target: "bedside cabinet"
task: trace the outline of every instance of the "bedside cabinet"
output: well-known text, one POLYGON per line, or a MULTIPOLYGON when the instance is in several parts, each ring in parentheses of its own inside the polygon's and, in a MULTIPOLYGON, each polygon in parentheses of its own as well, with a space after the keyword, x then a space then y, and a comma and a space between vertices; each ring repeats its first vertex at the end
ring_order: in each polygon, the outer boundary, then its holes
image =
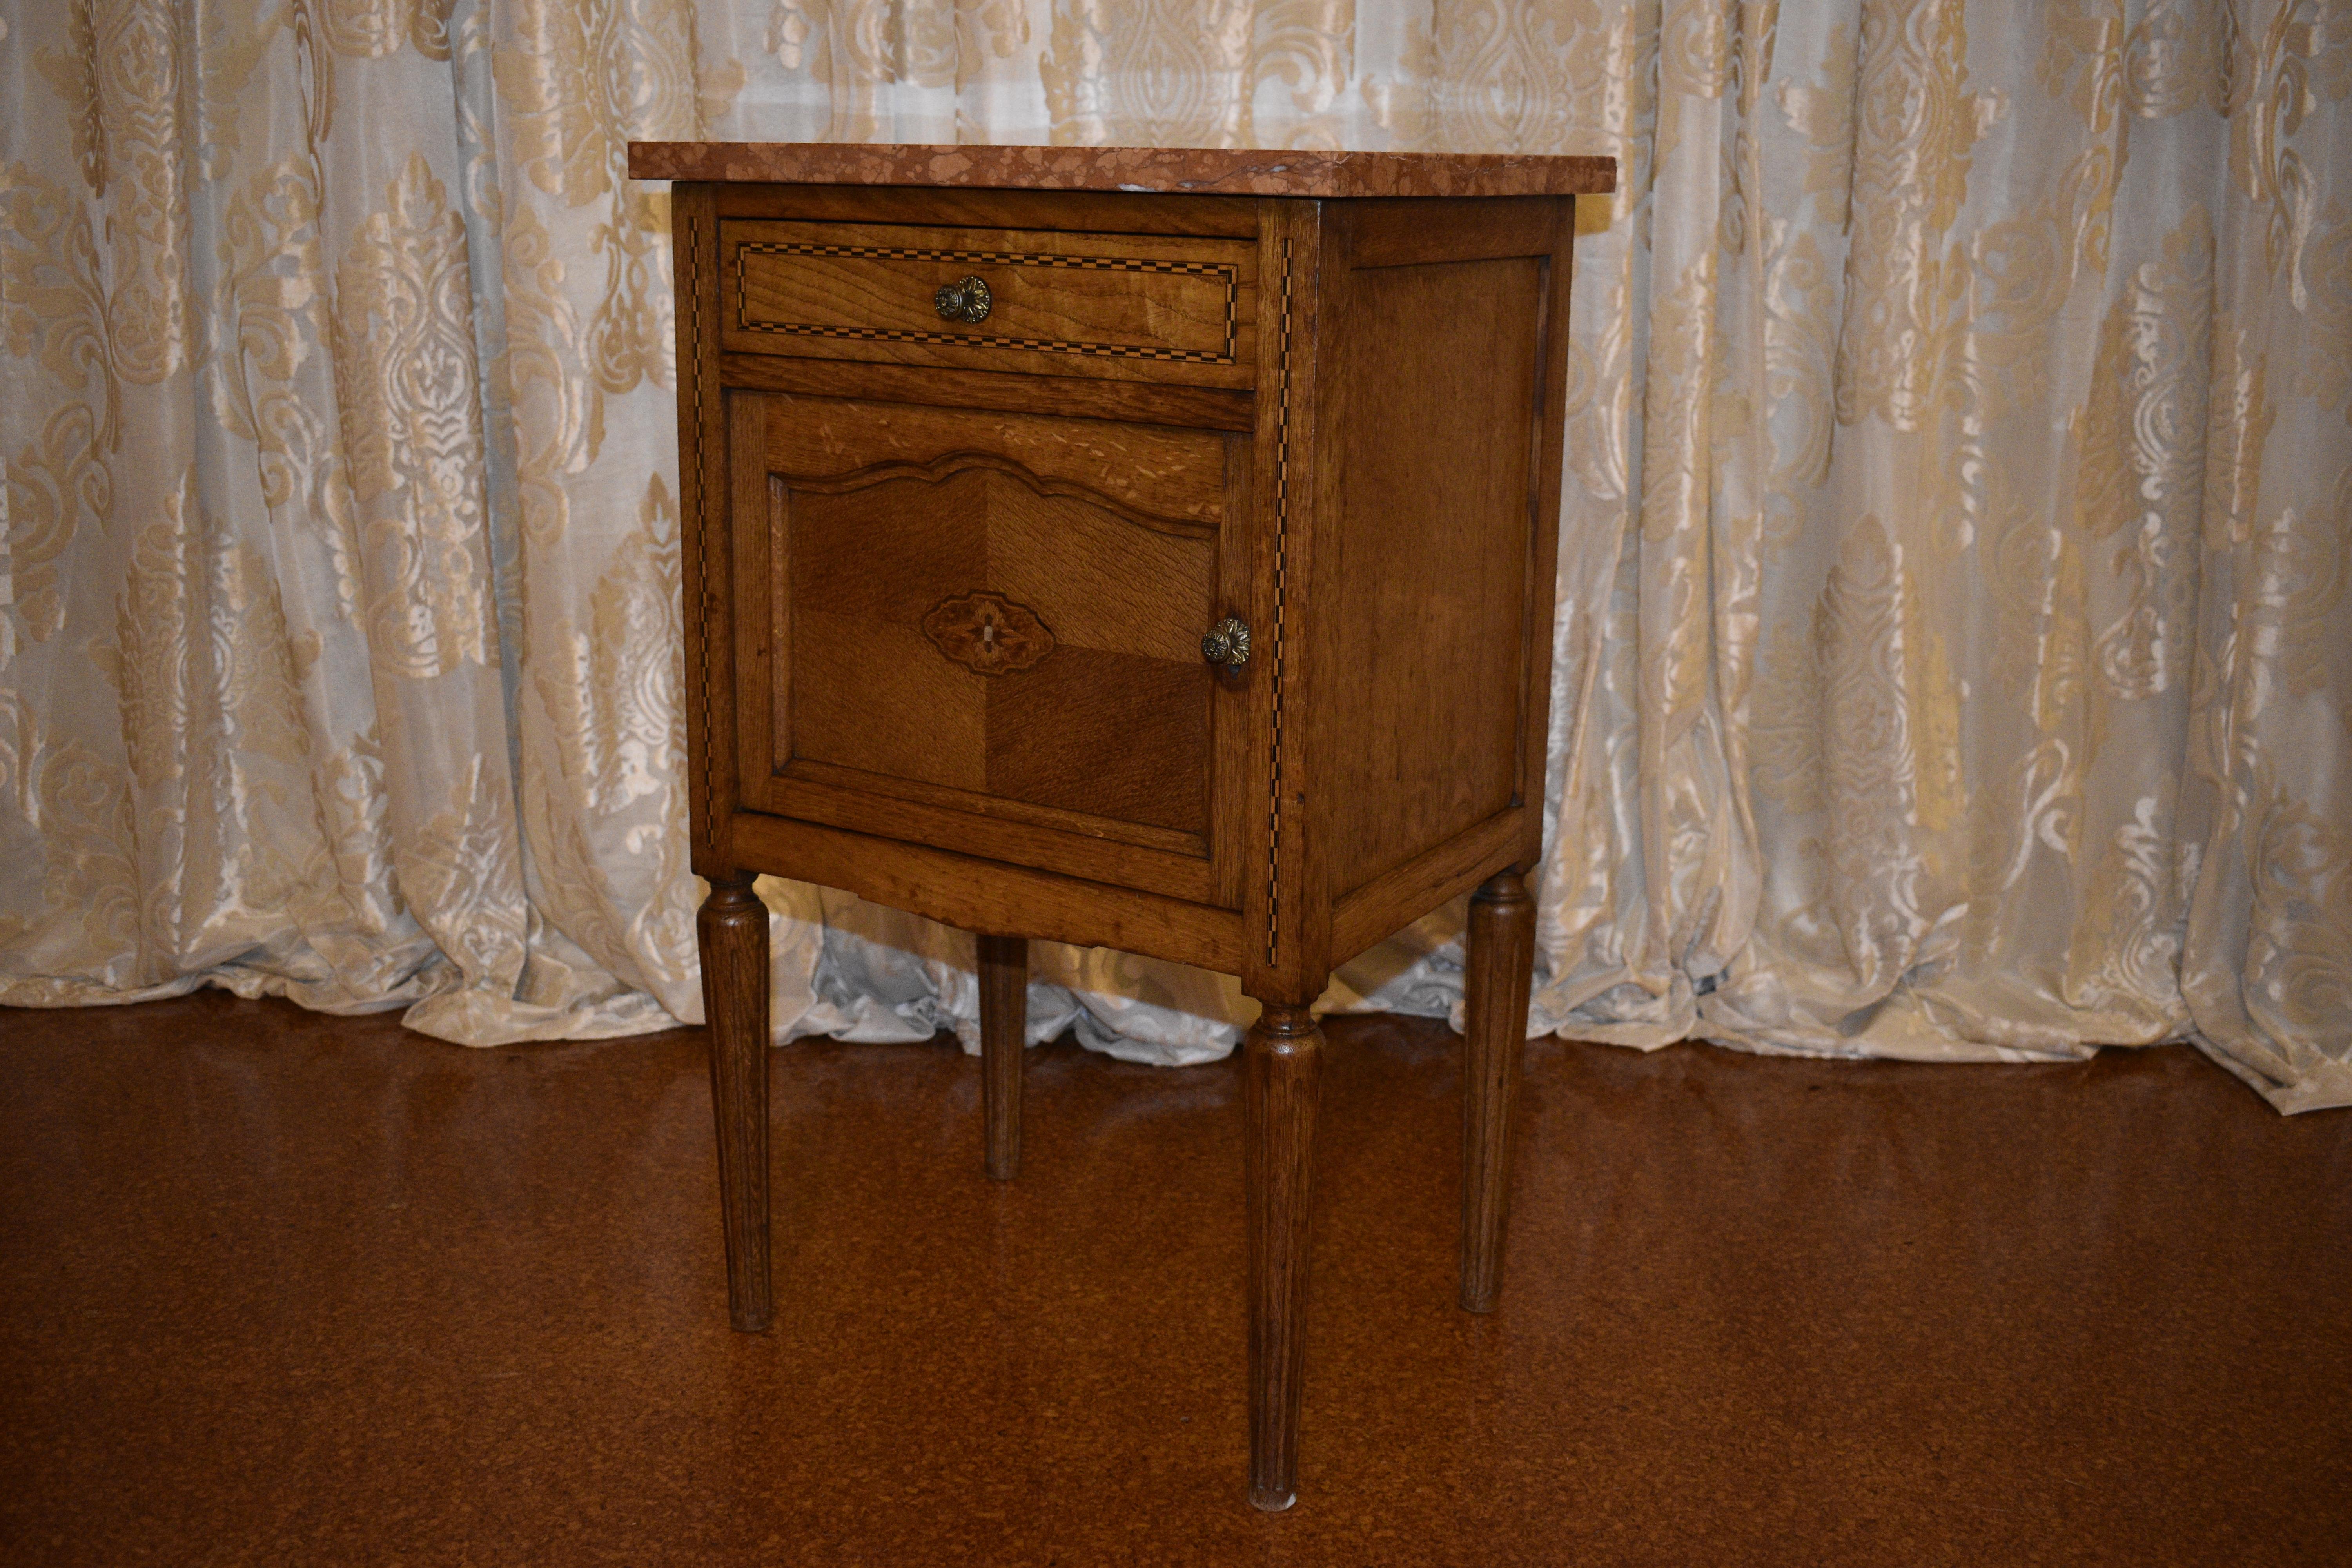
POLYGON ((1251 1501, 1279 1510, 1296 1491, 1320 1031, 1307 1011, 1337 963, 1469 889, 1462 1306, 1490 1310, 1497 1287, 1532 953, 1533 907, 1521 878, 1539 853, 1574 195, 1612 189, 1610 160, 1213 151, 636 143, 632 174, 673 182, 693 866, 712 886, 700 915, 732 1322, 749 1331, 770 1323, 767 914, 751 888, 760 871, 824 884, 978 933, 986 1171, 1011 1179, 1018 1168, 1027 939, 1102 945, 1235 973, 1264 1011, 1244 1042, 1251 1501))

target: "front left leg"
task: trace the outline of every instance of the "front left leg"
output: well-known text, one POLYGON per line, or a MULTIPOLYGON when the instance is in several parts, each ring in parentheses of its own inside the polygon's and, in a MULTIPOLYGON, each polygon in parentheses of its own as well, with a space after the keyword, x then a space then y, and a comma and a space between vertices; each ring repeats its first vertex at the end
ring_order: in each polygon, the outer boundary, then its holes
POLYGON ((1313 1147, 1324 1034, 1305 1007, 1266 1005, 1245 1041, 1245 1193, 1248 1259, 1248 1354, 1251 1443, 1249 1500, 1257 1509, 1279 1512, 1295 1501, 1298 1433, 1302 1405, 1312 1199, 1313 1147))
POLYGON ((768 1147, 770 1016, 769 911, 753 890, 751 874, 714 879, 698 918, 719 1160, 721 1205, 731 1322, 739 1331, 762 1332, 772 1321, 768 1147))

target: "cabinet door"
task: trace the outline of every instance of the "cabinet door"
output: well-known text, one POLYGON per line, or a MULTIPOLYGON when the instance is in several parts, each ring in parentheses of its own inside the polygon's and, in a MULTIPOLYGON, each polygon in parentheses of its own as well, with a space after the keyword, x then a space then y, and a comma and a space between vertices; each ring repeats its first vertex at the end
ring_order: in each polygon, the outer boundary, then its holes
POLYGON ((1245 437, 1210 431, 738 391, 731 414, 743 805, 777 814, 1228 907, 1238 906, 1237 805, 1248 671, 1223 673, 1203 658, 1202 637, 1247 599, 1245 437))

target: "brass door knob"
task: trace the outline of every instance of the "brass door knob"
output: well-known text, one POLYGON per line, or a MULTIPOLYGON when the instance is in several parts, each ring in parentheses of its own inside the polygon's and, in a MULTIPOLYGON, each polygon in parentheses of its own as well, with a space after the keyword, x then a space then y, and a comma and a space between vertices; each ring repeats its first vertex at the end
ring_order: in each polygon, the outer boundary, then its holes
POLYGON ((1248 625, 1237 616, 1228 616, 1202 637, 1201 646, 1204 658, 1212 664, 1220 665, 1232 671, 1238 671, 1247 664, 1251 650, 1251 630, 1248 625))
POLYGON ((935 291, 934 301, 937 312, 941 319, 976 324, 984 321, 990 314, 992 305, 992 294, 986 283, 980 277, 968 275, 952 284, 943 285, 935 291))

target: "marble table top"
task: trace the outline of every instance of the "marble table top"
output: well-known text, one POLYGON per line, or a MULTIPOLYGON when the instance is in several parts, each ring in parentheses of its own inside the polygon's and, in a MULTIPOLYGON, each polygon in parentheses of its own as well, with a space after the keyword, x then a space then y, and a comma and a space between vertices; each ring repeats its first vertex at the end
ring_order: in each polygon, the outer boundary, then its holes
POLYGON ((1609 193, 1615 188, 1615 164, 1611 157, 1181 148, 944 146, 699 142, 632 142, 628 167, 633 177, 650 180, 1072 191, 1101 191, 1316 198, 1558 195, 1609 193))

